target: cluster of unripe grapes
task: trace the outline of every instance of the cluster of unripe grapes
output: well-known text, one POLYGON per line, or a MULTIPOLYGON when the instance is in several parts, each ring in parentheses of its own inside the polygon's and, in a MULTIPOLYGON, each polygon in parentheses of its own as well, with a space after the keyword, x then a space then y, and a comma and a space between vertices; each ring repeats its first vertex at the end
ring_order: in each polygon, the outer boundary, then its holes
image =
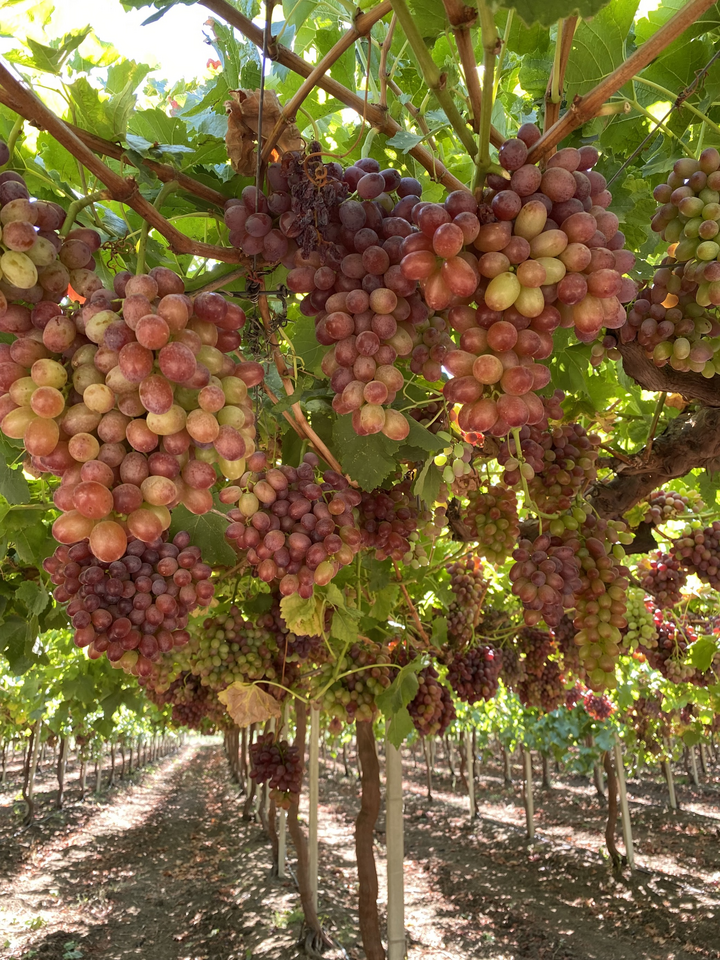
POLYGON ((717 240, 720 223, 720 154, 715 148, 707 148, 698 159, 684 158, 677 160, 666 182, 657 186, 654 191, 655 199, 661 204, 652 222, 652 228, 669 244, 668 255, 655 273, 653 282, 635 302, 628 314, 627 323, 619 332, 621 341, 626 342, 636 338, 657 366, 668 364, 676 370, 697 372, 709 378, 715 375, 720 325, 716 316, 706 310, 720 304, 720 245, 717 240))
POLYGON ((643 520, 648 523, 658 524, 678 519, 687 512, 700 513, 704 508, 705 504, 695 491, 691 491, 687 494, 683 494, 670 490, 660 490, 652 492, 648 499, 646 511, 643 520))
POLYGON ((21 439, 30 457, 29 468, 38 475, 46 471, 62 478, 52 500, 62 513, 53 526, 54 538, 70 545, 87 538, 96 557, 111 562, 123 556, 129 535, 150 543, 169 527, 171 509, 181 503, 196 515, 207 512, 213 505, 212 489, 222 476, 234 478, 244 471, 244 458, 254 451, 254 413, 247 391, 265 375, 259 363, 237 363, 223 351, 237 348, 245 314, 215 293, 200 293, 193 302, 184 292, 184 281, 169 269, 158 267, 143 275, 116 274, 113 291, 98 285, 76 313, 48 301, 16 308, 11 326, 17 340, 0 348, 0 430, 11 438, 21 439))
POLYGON ((260 734, 255 742, 249 748, 250 768, 250 777, 260 784, 269 783, 271 799, 275 800, 280 807, 287 809, 300 795, 302 779, 302 761, 298 747, 291 745, 285 740, 276 740, 273 733, 260 734))
POLYGON ((70 546, 62 545, 42 564, 56 586, 54 593, 56 601, 67 604, 67 611, 74 629, 74 641, 78 647, 86 648, 90 657, 97 660, 104 652, 112 663, 141 678, 147 678, 162 655, 189 642, 187 627, 189 613, 199 606, 208 606, 214 594, 210 566, 202 561, 200 549, 190 545, 190 536, 182 531, 170 542, 162 538, 149 544, 131 537, 123 557, 111 562, 99 560, 86 540, 70 546))
POLYGON ((340 678, 334 681, 325 692, 322 699, 322 708, 331 720, 335 719, 349 723, 357 721, 373 721, 379 712, 374 699, 389 686, 396 673, 390 666, 392 659, 390 648, 377 643, 365 641, 351 645, 341 660, 336 663, 322 665, 313 680, 319 693, 338 669, 340 678))
POLYGON ((450 584, 454 597, 447 611, 447 621, 448 637, 452 647, 461 648, 467 645, 472 639, 481 613, 483 600, 487 589, 487 583, 484 578, 482 563, 478 556, 469 556, 450 565, 447 569, 450 576, 450 584))
POLYGON ((658 607, 663 608, 673 607, 682 600, 682 590, 686 583, 687 576, 677 557, 669 554, 656 551, 638 563, 638 572, 640 576, 640 584, 643 589, 652 595, 658 607))
POLYGON ((478 553, 492 564, 502 564, 512 552, 517 541, 520 529, 516 496, 513 491, 504 486, 492 485, 486 490, 478 489, 467 494, 468 502, 464 510, 464 518, 478 544, 478 553))
POLYGON ((640 646, 649 648, 655 645, 657 637, 657 632, 652 601, 646 598, 643 591, 636 587, 630 586, 627 592, 625 617, 627 621, 627 626, 623 631, 622 650, 633 652, 640 646))
POLYGON ((401 561, 414 569, 418 569, 429 564, 429 559, 427 550, 448 526, 447 511, 447 505, 443 503, 434 504, 432 509, 425 508, 417 513, 417 529, 407 535, 408 549, 401 561))
POLYGON ((452 696, 449 690, 439 681, 437 671, 431 663, 418 673, 418 691, 412 700, 408 703, 407 708, 415 728, 421 736, 443 736, 448 727, 456 717, 452 696))
POLYGON ((452 485, 458 480, 473 473, 471 464, 473 453, 472 445, 465 441, 453 442, 453 438, 445 431, 439 431, 437 435, 439 439, 446 440, 448 444, 440 453, 436 454, 433 461, 435 465, 441 469, 444 483, 452 485))
POLYGON ((225 536, 247 560, 261 580, 268 583, 277 582, 283 597, 296 593, 305 598, 311 597, 315 584, 326 585, 341 568, 351 562, 360 547, 362 536, 353 516, 353 508, 361 503, 362 495, 350 487, 344 476, 328 469, 320 479, 316 478, 317 456, 309 451, 297 468, 285 465, 275 467, 268 464, 265 453, 257 452, 247 460, 248 471, 238 478, 238 484, 225 488, 220 497, 226 503, 237 502, 237 506, 228 512, 230 522, 225 536))
POLYGON ((502 669, 503 655, 501 651, 493 646, 484 644, 472 648, 462 653, 455 654, 447 663, 447 676, 448 682, 459 699, 472 705, 482 700, 488 701, 492 699, 497 691, 499 678, 502 669))
POLYGON ((387 491, 380 489, 369 492, 362 493, 358 509, 358 521, 364 549, 373 550, 376 559, 382 561, 389 557, 396 562, 402 561, 412 550, 410 538, 417 532, 419 520, 417 502, 411 495, 410 482, 402 481, 387 491))

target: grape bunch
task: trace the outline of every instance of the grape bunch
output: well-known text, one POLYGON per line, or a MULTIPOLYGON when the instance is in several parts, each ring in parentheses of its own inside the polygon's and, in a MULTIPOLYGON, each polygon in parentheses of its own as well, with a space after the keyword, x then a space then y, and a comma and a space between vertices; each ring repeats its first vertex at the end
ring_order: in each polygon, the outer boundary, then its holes
POLYGON ((564 679, 560 665, 554 660, 545 661, 541 674, 530 673, 517 684, 516 691, 519 699, 524 706, 538 708, 545 713, 549 713, 556 709, 563 701, 565 696, 564 679))
POLYGON ((440 453, 436 454, 433 463, 442 470, 442 478, 444 482, 452 487, 457 481, 472 474, 473 470, 471 464, 473 453, 473 448, 471 444, 465 441, 461 442, 453 442, 453 438, 446 431, 438 432, 439 439, 447 441, 447 445, 440 453))
POLYGON ((467 302, 456 305, 436 278, 437 255, 446 256, 456 249, 455 261, 463 257, 461 231, 439 204, 428 204, 415 214, 422 236, 413 235, 404 242, 420 246, 401 261, 401 269, 422 281, 427 304, 435 310, 449 308, 448 319, 459 336, 459 349, 448 352, 443 363, 452 376, 443 390, 448 402, 462 404, 458 422, 464 432, 505 436, 510 428, 539 423, 544 415, 537 392, 549 383, 550 371, 541 362, 553 353, 553 333, 559 326, 574 327, 579 339, 591 343, 603 327, 618 328, 626 321, 623 304, 635 298, 635 284, 623 276, 634 265, 634 255, 625 249, 617 217, 606 209, 612 199, 603 176, 591 169, 599 158, 595 147, 564 148, 551 157, 544 172, 526 161, 528 149, 541 136, 536 126, 524 124, 517 138, 506 141, 498 156, 510 179, 493 174, 488 177, 490 204, 476 210, 465 210, 476 233, 461 268, 448 258, 440 267, 440 277, 466 276, 474 269, 479 276, 476 292, 456 294, 467 302), (466 305, 471 296, 479 306, 466 305))
POLYGON ((402 562, 411 566, 414 570, 429 565, 429 559, 427 551, 448 526, 447 507, 444 503, 434 504, 432 509, 425 508, 417 511, 417 529, 407 535, 408 545, 408 551, 402 556, 402 562))
POLYGON ((627 604, 625 616, 628 625, 623 631, 623 637, 622 646, 624 651, 634 651, 640 646, 647 648, 655 646, 657 638, 657 631, 655 623, 655 613, 653 603, 650 598, 646 598, 642 590, 632 586, 628 588, 626 600, 627 604))
POLYGON ((410 537, 417 532, 419 517, 416 501, 411 495, 410 481, 402 481, 387 491, 380 489, 362 493, 358 509, 358 522, 362 538, 362 548, 374 551, 376 559, 381 561, 389 557, 396 562, 401 562, 410 550, 410 537))
POLYGON ((692 665, 684 663, 688 648, 696 639, 696 634, 692 626, 664 619, 661 612, 657 611, 655 618, 657 633, 657 640, 654 646, 643 647, 642 650, 650 667, 658 671, 667 679, 674 683, 691 682, 696 672, 692 665))
POLYGON ((562 618, 564 609, 574 608, 576 595, 582 588, 578 552, 580 548, 579 540, 541 534, 533 540, 521 539, 512 555, 515 562, 511 568, 509 575, 512 586, 512 593, 520 599, 523 605, 525 623, 531 627, 543 619, 548 626, 557 626, 562 618))
POLYGON ((159 707, 172 706, 172 721, 180 726, 185 726, 210 734, 217 728, 228 727, 228 715, 213 693, 201 684, 198 678, 187 672, 183 672, 165 689, 160 690, 154 685, 152 676, 146 677, 140 676, 139 680, 148 699, 159 707))
POLYGON ((556 653, 556 647, 553 637, 550 632, 533 627, 525 626, 520 629, 517 635, 516 642, 518 651, 524 655, 523 667, 528 676, 541 677, 550 656, 556 653))
POLYGON ((670 551, 670 555, 681 563, 690 573, 694 573, 702 581, 708 583, 715 590, 720 589, 720 521, 714 521, 711 526, 703 528, 700 522, 696 521, 685 528, 681 535, 673 544, 670 551))
POLYGON ((519 649, 515 646, 506 645, 502 650, 501 677, 506 687, 516 690, 519 683, 527 679, 527 672, 525 668, 525 660, 521 657, 519 649))
POLYGON ((568 614, 564 614, 557 625, 552 629, 552 637, 562 658, 564 672, 584 681, 586 676, 586 671, 579 655, 579 649, 575 642, 576 629, 572 619, 568 614))
POLYGON ((335 718, 348 723, 359 721, 373 721, 379 712, 374 699, 389 686, 396 673, 389 665, 393 663, 390 648, 371 641, 353 644, 339 662, 321 665, 312 680, 314 686, 311 695, 324 689, 332 676, 348 673, 333 682, 324 693, 322 699, 322 708, 331 720, 335 718))
POLYGON ((111 662, 141 678, 149 676, 160 656, 188 643, 190 635, 186 629, 190 612, 200 606, 208 606, 214 596, 214 587, 210 580, 212 568, 202 561, 200 548, 190 544, 190 535, 181 531, 169 543, 165 537, 149 543, 131 537, 122 558, 111 562, 102 561, 95 557, 87 540, 70 546, 62 545, 42 564, 56 586, 54 597, 58 603, 65 603, 73 627, 75 645, 87 649, 90 657, 95 660, 105 653, 111 662))
POLYGON ((686 585, 687 576, 677 557, 660 551, 655 551, 638 563, 638 572, 640 576, 640 585, 647 593, 651 594, 660 608, 668 608, 674 606, 682 600, 682 588, 686 585))
POLYGON ((56 303, 42 300, 13 324, 16 341, 0 350, 0 430, 12 438, 22 439, 30 458, 29 468, 37 475, 46 471, 62 478, 52 499, 61 513, 52 530, 59 543, 72 544, 88 537, 95 556, 110 563, 123 557, 129 535, 150 543, 169 527, 171 509, 180 502, 197 515, 213 507, 212 488, 219 484, 219 475, 235 478, 244 472, 244 458, 254 451, 255 418, 247 387, 258 384, 265 374, 259 363, 236 362, 222 351, 236 348, 245 313, 216 293, 200 293, 194 301, 185 295, 182 278, 162 266, 133 277, 125 271, 114 276, 114 291, 98 287, 78 312, 71 314, 56 303))
POLYGON ((497 691, 499 678, 503 663, 502 651, 490 645, 482 645, 454 655, 447 663, 448 670, 447 679, 457 697, 467 703, 474 704, 481 700, 491 700, 497 691))
POLYGON ((313 595, 314 584, 323 585, 329 583, 341 568, 351 562, 361 545, 362 535, 355 522, 353 508, 360 505, 363 495, 351 488, 343 475, 331 470, 325 471, 320 483, 316 480, 317 455, 307 452, 298 468, 285 465, 278 467, 269 466, 265 453, 257 452, 247 460, 248 471, 241 479, 242 486, 234 485, 223 490, 221 499, 228 504, 237 500, 237 506, 228 512, 229 525, 225 537, 245 557, 260 579, 267 583, 277 582, 283 597, 296 593, 305 599, 313 595))
POLYGON ((568 710, 572 710, 576 706, 583 701, 585 691, 581 683, 577 682, 573 687, 566 691, 565 701, 565 705, 568 710))
POLYGON ((577 555, 581 565, 581 587, 576 596, 574 625, 577 631, 575 641, 579 648, 579 655, 587 675, 588 686, 594 691, 616 686, 615 670, 622 640, 621 630, 628 626, 625 614, 629 571, 623 563, 624 555, 623 542, 627 543, 632 537, 622 522, 598 519, 591 513, 587 513, 582 529, 582 542, 577 555))
POLYGON ((517 542, 520 529, 516 497, 512 490, 500 485, 492 485, 485 491, 479 489, 468 493, 468 502, 464 510, 464 521, 473 532, 478 542, 478 553, 491 563, 496 565, 503 564, 514 548, 517 542))
MULTIPOLYGON (((59 232, 64 224, 67 215, 60 205, 52 201, 32 200, 25 179, 16 171, 6 170, 0 173, 0 223, 2 227, 2 238, 0 242, 0 330, 16 334, 17 323, 30 312, 27 306, 50 301, 58 303, 69 294, 74 300, 87 297, 102 285, 102 280, 97 276, 94 255, 101 245, 100 235, 94 230, 78 227, 61 236, 59 232)), ((5 156, 4 164, 10 159, 7 145, 0 141, 0 158, 5 156)))
POLYGON ((599 721, 603 721, 609 718, 615 711, 615 706, 606 694, 597 695, 588 689, 583 697, 583 704, 588 715, 594 719, 599 721))
POLYGON ((705 505, 699 495, 694 491, 689 491, 687 495, 668 490, 658 490, 650 494, 644 518, 645 523, 659 524, 678 519, 688 511, 699 513, 703 510, 705 505))
POLYGON ((260 784, 269 783, 271 799, 274 799, 281 808, 288 809, 293 801, 297 801, 301 790, 302 776, 302 762, 298 747, 292 746, 285 740, 276 741, 274 733, 260 734, 256 741, 249 747, 250 767, 250 777, 260 784))
POLYGON ((456 648, 463 648, 472 640, 475 628, 480 616, 487 585, 484 579, 482 564, 478 556, 469 556, 450 565, 447 569, 450 576, 450 584, 454 597, 447 611, 448 636, 452 646, 456 648))
MULTIPOLYGON (((436 435, 441 432, 447 433, 448 423, 448 418, 445 404, 438 401, 432 401, 421 407, 416 407, 409 411, 410 416, 431 432, 436 435)), ((448 433, 447 437, 450 441, 453 438, 448 433)))
POLYGON ((455 718, 456 714, 451 693, 443 684, 439 682, 437 670, 432 665, 428 665, 417 674, 418 682, 418 691, 412 700, 408 703, 407 708, 415 728, 421 736, 443 736, 447 728, 455 718))

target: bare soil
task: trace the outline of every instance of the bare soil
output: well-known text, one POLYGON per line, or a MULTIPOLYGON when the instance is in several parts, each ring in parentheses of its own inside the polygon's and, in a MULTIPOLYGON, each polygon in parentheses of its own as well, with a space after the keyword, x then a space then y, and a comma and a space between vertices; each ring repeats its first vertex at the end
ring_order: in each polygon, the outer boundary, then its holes
MULTIPOLYGON (((585 780, 561 777, 550 792, 535 788, 537 840, 527 843, 520 784, 505 788, 497 766, 483 763, 478 780, 478 819, 470 824, 464 788, 451 779, 440 750, 434 767, 433 802, 427 800, 424 764, 406 752, 406 918, 410 960, 720 960, 720 777, 716 769, 698 789, 678 780, 679 813, 667 811, 665 784, 647 775, 629 787, 639 870, 616 881, 602 853, 605 807, 585 780)), ((61 812, 50 811, 55 785, 49 770, 38 782, 40 822, 21 832, 21 805, 12 806, 17 782, 0 795, 0 957, 16 960, 131 960, 296 960, 301 921, 290 847, 288 879, 271 878, 270 846, 259 824, 241 819, 243 800, 216 739, 199 739, 137 775, 135 781, 78 804, 76 782, 71 780, 69 806, 61 812)), ((329 759, 321 770, 319 911, 336 946, 327 957, 363 960, 357 927, 353 821, 359 805, 357 777, 329 759)), ((375 832, 381 903, 384 909, 384 823, 375 832)))

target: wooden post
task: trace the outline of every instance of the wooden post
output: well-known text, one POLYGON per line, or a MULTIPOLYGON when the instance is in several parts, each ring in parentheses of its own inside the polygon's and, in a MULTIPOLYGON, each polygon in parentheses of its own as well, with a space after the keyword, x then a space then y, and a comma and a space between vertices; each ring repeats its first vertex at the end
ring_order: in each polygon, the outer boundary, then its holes
POLYGON ((39 751, 42 722, 39 718, 34 725, 32 751, 28 754, 26 750, 26 765, 23 795, 27 805, 27 811, 24 820, 25 825, 29 825, 33 821, 35 809, 34 800, 34 785, 39 751))
POLYGON ((60 741, 59 752, 57 767, 58 791, 55 804, 57 809, 61 809, 64 802, 64 796, 65 778, 68 743, 67 737, 63 736, 60 741))
POLYGON ((699 778, 697 760, 694 745, 688 746, 690 760, 691 776, 695 786, 699 786, 699 778))
POLYGON ((465 745, 468 769, 467 781, 468 785, 469 807, 470 819, 473 820, 476 816, 475 788, 474 777, 474 759, 472 745, 472 737, 470 731, 465 732, 465 745))
MULTIPOLYGON (((286 878, 287 837, 287 813, 285 809, 280 807, 278 810, 278 847, 277 872, 278 878, 286 878)), ((282 728, 286 728, 288 721, 288 705, 283 706, 282 723, 282 728)))
POLYGON ((100 746, 100 751, 99 756, 96 762, 96 774, 95 791, 96 795, 100 795, 102 788, 103 756, 104 758, 104 745, 101 741, 100 746))
POLYGON ((316 912, 318 904, 318 816, 319 782, 319 710, 312 706, 311 713, 309 756, 309 873, 313 905, 316 912))
POLYGON ((669 759, 670 751, 669 745, 667 739, 664 739, 664 745, 669 758, 663 761, 663 768, 668 788, 670 808, 674 810, 678 809, 674 783, 673 774, 671 764, 669 759))
POLYGON ((632 871, 635 867, 634 849, 627 794, 622 749, 621 742, 617 739, 614 748, 616 776, 618 783, 618 789, 620 800, 623 838, 625 846, 628 865, 632 871))
POLYGON ((387 926, 388 960, 405 960, 406 952, 404 898, 404 828, 402 783, 403 777, 401 752, 386 739, 386 843, 387 865, 387 926))
POLYGON ((707 751, 705 743, 701 741, 700 746, 700 759, 703 775, 707 777, 708 773, 707 756, 707 751))
POLYGON ((524 770, 525 792, 525 806, 526 812, 527 834, 529 839, 533 840, 535 835, 534 818, 534 806, 531 752, 525 747, 523 748, 524 770))

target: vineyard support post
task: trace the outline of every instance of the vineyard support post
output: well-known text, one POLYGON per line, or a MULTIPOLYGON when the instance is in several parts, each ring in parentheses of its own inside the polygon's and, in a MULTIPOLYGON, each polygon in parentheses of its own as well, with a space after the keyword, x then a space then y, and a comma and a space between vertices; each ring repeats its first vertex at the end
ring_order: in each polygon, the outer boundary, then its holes
POLYGON ((690 744, 688 748, 689 752, 691 772, 692 779, 695 786, 699 786, 699 777, 696 753, 694 745, 690 744))
POLYGON ((27 749, 26 754, 27 758, 23 793, 23 797, 27 805, 27 811, 24 820, 25 825, 29 825, 32 821, 34 817, 34 786, 40 742, 41 728, 41 720, 37 719, 32 735, 32 749, 27 749))
MULTIPOLYGON (((287 837, 287 811, 282 807, 278 807, 278 841, 277 874, 278 878, 286 878, 287 837)), ((288 708, 286 704, 283 709, 282 724, 283 729, 287 727, 288 719, 288 708)))
POLYGON ((668 788, 669 802, 671 810, 677 810, 678 808, 675 790, 673 774, 670 759, 670 747, 666 738, 664 744, 667 758, 663 762, 663 768, 668 788))
POLYGON ((527 830, 528 839, 532 841, 535 835, 534 814, 534 799, 533 795, 532 762, 530 750, 525 747, 523 749, 524 771, 524 783, 525 803, 527 830))
POLYGON ((404 960, 406 953, 404 898, 404 826, 402 784, 403 776, 401 751, 395 747, 386 738, 386 845, 387 867, 387 926, 388 960, 404 960))
POLYGON ((104 760, 104 744, 100 742, 99 754, 95 766, 96 770, 95 795, 100 795, 102 788, 103 758, 104 760))
POLYGON ((616 740, 614 747, 615 767, 620 801, 623 837, 625 846, 628 865, 631 870, 635 869, 634 849, 630 816, 625 777, 622 747, 620 740, 616 740))
POLYGON ((318 901, 318 811, 319 789, 319 710, 313 704, 311 711, 309 754, 309 865, 310 883, 314 910, 317 911, 318 901))
POLYGON ((468 769, 467 779, 469 800, 470 820, 475 819, 476 815, 475 787, 474 778, 474 759, 472 745, 472 736, 469 730, 465 734, 465 746, 468 769))
POLYGON ((60 741, 57 768, 58 790, 55 805, 57 809, 61 809, 64 802, 64 795, 65 779, 66 763, 68 747, 68 742, 67 737, 63 736, 60 741))

